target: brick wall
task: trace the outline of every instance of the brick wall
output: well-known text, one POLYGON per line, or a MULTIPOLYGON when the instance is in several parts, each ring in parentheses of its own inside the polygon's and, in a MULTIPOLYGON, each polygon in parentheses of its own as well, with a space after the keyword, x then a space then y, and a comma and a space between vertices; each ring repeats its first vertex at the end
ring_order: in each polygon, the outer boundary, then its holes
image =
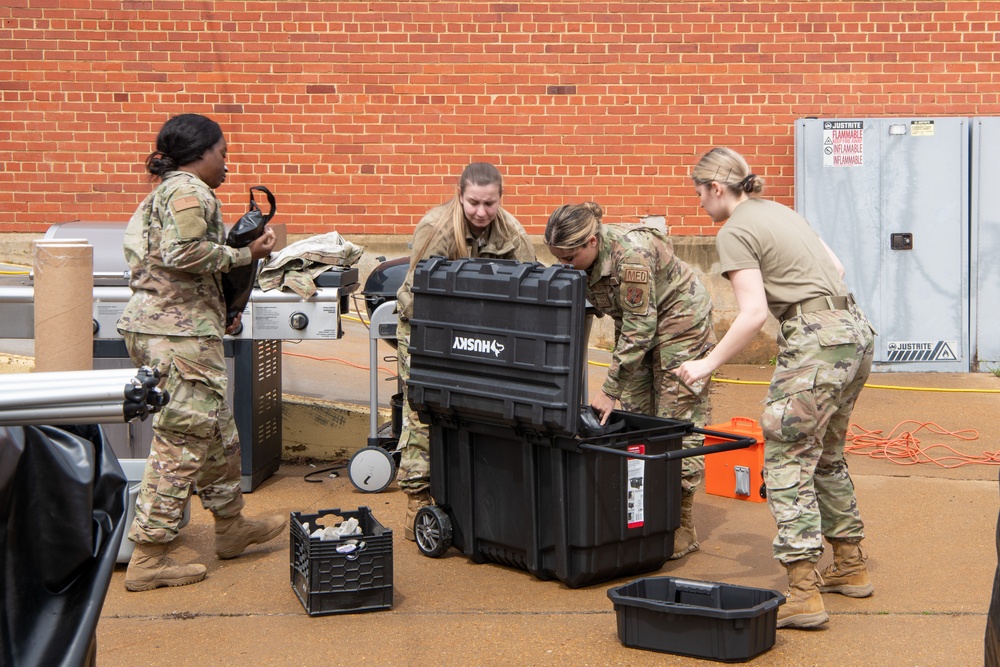
POLYGON ((698 155, 714 145, 728 144, 744 152, 755 171, 768 179, 770 196, 792 204, 793 120, 806 116, 1000 115, 1000 23, 994 2, 336 2, 252 2, 192 0, 5 0, 0 18, 0 233, 41 233, 53 222, 77 219, 125 221, 149 186, 141 166, 163 121, 176 112, 200 112, 219 120, 230 144, 230 179, 220 192, 233 219, 245 208, 247 186, 266 183, 279 195, 279 218, 290 234, 407 235, 425 210, 450 196, 462 167, 472 159, 494 161, 506 176, 505 205, 535 234, 541 233, 548 213, 561 203, 597 200, 612 223, 663 214, 673 234, 712 235, 715 227, 698 209, 687 174, 698 155))

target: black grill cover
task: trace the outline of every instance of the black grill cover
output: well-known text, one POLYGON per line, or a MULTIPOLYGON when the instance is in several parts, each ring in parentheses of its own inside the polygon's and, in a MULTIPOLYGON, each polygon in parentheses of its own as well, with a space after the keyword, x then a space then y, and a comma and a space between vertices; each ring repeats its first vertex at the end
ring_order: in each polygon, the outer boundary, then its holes
POLYGON ((57 428, 48 426, 0 427, 0 565, 4 603, 0 612, 0 665, 94 665, 96 653, 95 632, 124 532, 129 483, 99 426, 57 428))

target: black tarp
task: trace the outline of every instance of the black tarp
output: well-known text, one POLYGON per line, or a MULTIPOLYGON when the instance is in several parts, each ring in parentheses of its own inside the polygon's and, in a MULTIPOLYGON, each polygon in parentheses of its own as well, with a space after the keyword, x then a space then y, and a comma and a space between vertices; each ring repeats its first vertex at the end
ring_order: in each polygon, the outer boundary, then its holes
POLYGON ((128 498, 128 482, 102 431, 96 426, 67 427, 0 427, 0 561, 3 602, 0 616, 0 664, 19 667, 92 665, 96 661, 96 629, 123 535, 128 498))
POLYGON ((1000 513, 998 513, 998 521, 996 533, 996 542, 998 562, 993 585, 992 598, 987 617, 987 622, 984 640, 984 667, 1000 667, 1000 513))

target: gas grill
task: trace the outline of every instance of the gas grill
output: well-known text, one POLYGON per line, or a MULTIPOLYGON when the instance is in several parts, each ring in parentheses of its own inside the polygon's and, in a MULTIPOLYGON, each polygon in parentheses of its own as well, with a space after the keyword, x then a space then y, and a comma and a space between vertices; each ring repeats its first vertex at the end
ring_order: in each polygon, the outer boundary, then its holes
MULTIPOLYGON (((236 335, 223 338, 229 379, 229 396, 242 446, 242 489, 249 493, 280 466, 282 426, 281 399, 281 340, 338 339, 342 337, 341 314, 348 311, 350 294, 359 288, 357 267, 332 267, 316 278, 317 292, 307 300, 291 292, 254 290, 241 319, 243 328, 236 335)), ((51 225, 44 239, 86 239, 94 248, 94 369, 134 368, 116 324, 132 293, 128 286, 129 270, 123 254, 125 223, 75 221, 51 225)), ((30 339, 34 338, 33 287, 30 276, 1 276, 0 281, 0 339, 30 339)), ((118 458, 146 458, 152 438, 151 419, 122 424, 107 424, 102 426, 118 458)))

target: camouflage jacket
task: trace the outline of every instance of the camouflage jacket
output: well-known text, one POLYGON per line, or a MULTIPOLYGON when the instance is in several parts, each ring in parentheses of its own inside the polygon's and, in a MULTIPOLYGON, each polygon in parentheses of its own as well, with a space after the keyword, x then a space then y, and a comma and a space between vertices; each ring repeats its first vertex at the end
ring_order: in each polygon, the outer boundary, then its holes
MULTIPOLYGON (((655 347, 678 343, 687 350, 691 345, 684 342, 704 338, 706 346, 714 343, 714 332, 706 336, 706 329, 711 327, 710 315, 712 307, 710 295, 689 267, 674 255, 671 241, 664 233, 652 228, 626 228, 603 225, 599 237, 598 256, 588 272, 588 299, 600 312, 611 316, 615 323, 615 350, 602 391, 618 399, 622 392, 619 376, 621 371, 634 372, 642 362, 646 354, 655 347)), ((674 368, 689 356, 670 363, 674 368)))
POLYGON ((125 232, 124 252, 131 271, 130 284, 133 294, 118 323, 119 331, 180 336, 223 336, 225 325, 225 306, 220 273, 252 262, 249 248, 237 249, 224 245, 225 234, 220 203, 212 190, 192 173, 174 171, 166 174, 160 184, 145 198, 131 218, 125 232))
POLYGON ((435 256, 457 259, 462 256, 517 260, 523 262, 536 260, 533 245, 519 221, 501 208, 496 219, 482 238, 477 239, 466 229, 465 254, 459 253, 452 228, 452 207, 461 204, 455 199, 430 210, 421 220, 414 231, 410 267, 405 280, 397 293, 398 311, 407 320, 412 314, 412 296, 410 290, 416 265, 419 260, 435 256))

